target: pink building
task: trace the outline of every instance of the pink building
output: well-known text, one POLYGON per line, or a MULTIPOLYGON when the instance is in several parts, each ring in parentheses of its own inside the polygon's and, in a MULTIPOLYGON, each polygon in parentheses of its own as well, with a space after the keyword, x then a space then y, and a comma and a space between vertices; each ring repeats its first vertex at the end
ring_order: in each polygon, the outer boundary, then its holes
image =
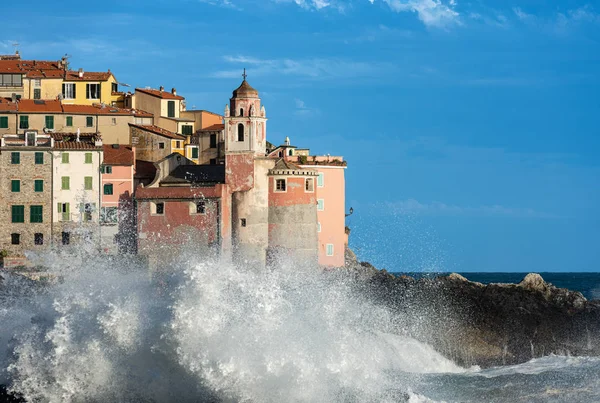
POLYGON ((132 249, 127 247, 131 243, 135 244, 133 233, 135 229, 132 225, 131 215, 133 211, 132 197, 134 188, 135 147, 115 144, 113 145, 104 145, 104 155, 101 167, 101 204, 100 217, 102 250, 106 252, 127 251, 132 249))

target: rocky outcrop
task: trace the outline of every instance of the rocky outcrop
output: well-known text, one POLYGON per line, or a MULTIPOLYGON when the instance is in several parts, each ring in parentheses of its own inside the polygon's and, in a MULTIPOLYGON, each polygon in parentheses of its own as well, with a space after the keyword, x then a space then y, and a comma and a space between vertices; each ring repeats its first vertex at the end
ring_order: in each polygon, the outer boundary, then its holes
POLYGON ((600 356, 600 301, 587 301, 581 293, 555 287, 545 282, 539 274, 529 274, 518 284, 483 284, 470 281, 458 274, 434 278, 415 279, 407 276, 396 277, 384 271, 378 271, 371 264, 354 261, 349 264, 349 271, 357 280, 357 287, 379 303, 384 304, 397 313, 399 331, 431 345, 447 357, 464 366, 478 365, 484 367, 526 362, 534 358, 552 354, 566 355, 600 356))

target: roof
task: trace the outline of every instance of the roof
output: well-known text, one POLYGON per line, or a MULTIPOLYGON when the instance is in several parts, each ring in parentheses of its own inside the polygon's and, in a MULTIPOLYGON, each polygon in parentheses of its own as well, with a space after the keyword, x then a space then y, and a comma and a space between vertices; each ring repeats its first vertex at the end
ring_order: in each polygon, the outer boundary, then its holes
POLYGON ((128 115, 140 117, 153 117, 152 114, 141 110, 133 109, 119 108, 117 107, 99 104, 88 105, 70 104, 64 104, 62 105, 64 113, 73 114, 100 115, 128 115))
POLYGON ((79 137, 79 141, 77 141, 77 133, 71 132, 59 132, 55 133, 51 133, 51 136, 54 140, 54 149, 81 150, 102 150, 101 139, 100 135, 96 133, 80 133, 79 137), (98 141, 101 145, 95 145, 98 141))
POLYGON ((189 113, 205 113, 214 115, 223 118, 223 116, 224 115, 220 114, 206 110, 198 109, 188 109, 184 112, 189 113))
POLYGON ((79 76, 79 71, 65 71, 64 81, 107 81, 112 75, 111 71, 105 72, 82 72, 82 77, 79 76))
POLYGON ((70 104, 65 104, 58 100, 43 100, 21 99, 16 102, 12 102, 11 98, 0 98, 0 112, 7 112, 36 113, 76 114, 95 115, 118 115, 142 117, 153 117, 152 114, 141 110, 121 108, 99 104, 88 105, 70 104))
POLYGON ((153 96, 163 99, 184 100, 185 98, 181 96, 173 94, 173 93, 154 89, 136 88, 134 91, 139 92, 153 96))
POLYGON ((197 130, 201 132, 216 131, 223 131, 225 126, 224 124, 215 124, 202 129, 197 130))
POLYGON ((134 164, 134 154, 133 150, 131 146, 125 145, 113 144, 115 145, 104 145, 103 147, 104 151, 103 162, 104 165, 115 165, 130 166, 134 164))
POLYGON ((54 142, 54 149, 79 150, 94 150, 101 151, 103 146, 97 146, 93 143, 85 142, 68 141, 70 142, 54 142))
POLYGON ((174 169, 171 173, 160 182, 160 185, 167 184, 205 184, 207 185, 225 182, 225 165, 180 165, 174 169))
POLYGON ((157 169, 153 162, 149 161, 139 160, 135 160, 135 169, 136 167, 134 178, 145 178, 154 179, 157 169))
POLYGON ((40 77, 44 77, 49 74, 59 72, 64 74, 64 70, 59 61, 45 61, 31 60, 10 59, 6 60, 0 60, 0 73, 13 74, 21 73, 29 77, 31 72, 34 77, 37 73, 40 77))
POLYGON ((62 113, 62 106, 60 100, 43 100, 21 99, 16 103, 16 107, 18 112, 27 113, 62 113))
POLYGON ((186 199, 197 200, 205 198, 213 198, 220 197, 218 190, 214 187, 196 187, 188 186, 180 187, 182 186, 162 187, 146 187, 138 186, 135 191, 135 198, 139 200, 142 199, 186 199))
POLYGON ((317 176, 318 174, 316 170, 311 169, 307 168, 303 168, 281 157, 275 164, 275 165, 269 172, 270 175, 286 175, 297 174, 317 176))
POLYGON ((244 79, 240 86, 235 90, 233 92, 233 98, 257 98, 258 96, 258 91, 252 87, 251 87, 249 83, 244 79))
POLYGON ((133 127, 165 137, 177 140, 185 140, 185 136, 175 133, 157 126, 153 125, 140 125, 129 123, 129 127, 133 127))

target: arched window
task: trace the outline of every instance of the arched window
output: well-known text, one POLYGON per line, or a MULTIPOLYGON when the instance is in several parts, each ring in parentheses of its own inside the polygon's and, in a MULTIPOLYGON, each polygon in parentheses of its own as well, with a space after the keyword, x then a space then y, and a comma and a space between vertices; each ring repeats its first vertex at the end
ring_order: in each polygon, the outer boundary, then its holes
POLYGON ((288 151, 288 155, 291 156, 293 156, 293 149, 289 149, 288 151))
POLYGON ((244 141, 244 126, 241 122, 239 125, 238 123, 238 141, 244 141))
POLYGON ((240 112, 239 116, 244 116, 244 112, 243 108, 240 108, 240 112))

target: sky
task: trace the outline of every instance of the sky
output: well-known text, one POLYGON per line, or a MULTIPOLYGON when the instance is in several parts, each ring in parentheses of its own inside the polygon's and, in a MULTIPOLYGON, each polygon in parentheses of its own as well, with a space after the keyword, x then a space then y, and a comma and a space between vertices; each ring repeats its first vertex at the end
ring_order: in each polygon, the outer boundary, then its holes
POLYGON ((0 53, 12 53, 16 42, 23 58, 56 60, 68 53, 71 67, 100 72, 110 68, 120 82, 134 87, 174 88, 187 99, 187 107, 222 112, 246 67, 250 84, 259 91, 269 119, 267 139, 279 145, 288 135, 294 145, 310 148, 316 154, 343 155, 348 162, 346 173, 346 201, 355 211, 346 221, 352 229, 350 245, 362 259, 392 271, 600 271, 600 130, 600 1, 482 0, 184 0, 86 2, 65 0, 59 8, 53 2, 34 0, 4 5, 5 14, 22 17, 4 20, 0 41, 0 53))

